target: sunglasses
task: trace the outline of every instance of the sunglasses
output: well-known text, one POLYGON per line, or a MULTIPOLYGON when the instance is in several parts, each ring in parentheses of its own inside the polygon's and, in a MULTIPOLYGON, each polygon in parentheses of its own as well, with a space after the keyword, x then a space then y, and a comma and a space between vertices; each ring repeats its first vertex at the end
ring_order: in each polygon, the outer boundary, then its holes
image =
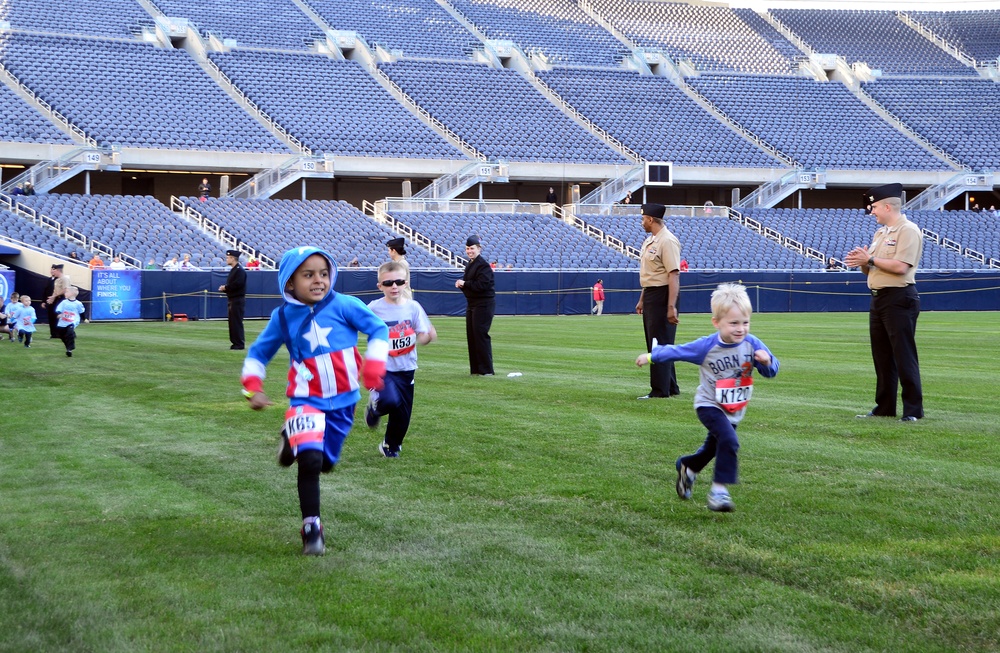
POLYGON ((405 279, 396 279, 392 280, 385 280, 379 283, 382 287, 390 287, 394 285, 399 286, 403 286, 407 283, 405 279))

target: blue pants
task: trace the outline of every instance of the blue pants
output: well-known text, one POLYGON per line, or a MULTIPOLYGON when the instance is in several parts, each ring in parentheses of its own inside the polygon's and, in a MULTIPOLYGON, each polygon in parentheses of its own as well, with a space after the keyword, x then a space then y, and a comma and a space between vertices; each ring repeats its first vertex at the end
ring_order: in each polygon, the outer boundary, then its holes
POLYGON ((713 481, 722 484, 733 484, 738 482, 738 466, 737 453, 739 449, 736 427, 731 423, 723 410, 713 407, 698 407, 696 411, 699 419, 708 430, 705 442, 696 453, 681 457, 680 461, 692 471, 699 474, 713 458, 716 458, 713 481))
POLYGON ((385 437, 385 442, 391 450, 398 450, 402 443, 408 430, 411 418, 414 394, 414 370, 394 372, 387 372, 385 378, 385 389, 379 393, 376 414, 380 416, 387 415, 388 419, 385 437))
POLYGON ((299 452, 310 449, 321 451, 324 455, 325 463, 324 468, 330 468, 338 462, 342 446, 353 424, 356 403, 349 406, 325 411, 326 423, 323 443, 304 443, 297 448, 299 452))

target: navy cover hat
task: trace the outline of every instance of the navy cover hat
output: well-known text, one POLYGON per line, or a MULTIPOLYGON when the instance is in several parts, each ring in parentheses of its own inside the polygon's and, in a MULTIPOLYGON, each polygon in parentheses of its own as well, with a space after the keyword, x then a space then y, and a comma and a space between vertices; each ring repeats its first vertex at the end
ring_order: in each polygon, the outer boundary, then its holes
POLYGON ((903 191, 902 183, 893 183, 875 187, 868 190, 866 194, 868 203, 872 203, 878 201, 888 198, 901 198, 903 191))
POLYGON ((389 240, 386 244, 389 248, 396 250, 400 255, 405 255, 405 239, 401 237, 389 240))
POLYGON ((51 269, 57 269, 61 270, 65 267, 64 266, 63 264, 53 264, 51 267, 51 269))
POLYGON ((466 247, 475 246, 481 246, 481 242, 478 235, 473 234, 468 237, 466 243, 466 247))
POLYGON ((241 253, 237 250, 233 250, 231 249, 226 251, 226 256, 231 256, 238 259, 239 258, 241 253))
POLYGON ((642 205, 641 211, 643 215, 647 215, 657 219, 662 219, 665 213, 666 208, 664 205, 655 203, 647 203, 642 205))

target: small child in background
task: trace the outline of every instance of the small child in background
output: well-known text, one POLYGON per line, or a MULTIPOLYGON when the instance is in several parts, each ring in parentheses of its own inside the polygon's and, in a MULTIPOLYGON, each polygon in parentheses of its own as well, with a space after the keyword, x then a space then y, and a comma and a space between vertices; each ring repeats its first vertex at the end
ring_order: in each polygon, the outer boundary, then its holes
POLYGON ((765 377, 772 378, 778 373, 779 363, 764 343, 749 333, 752 306, 744 286, 727 282, 718 286, 711 296, 712 323, 718 332, 686 344, 659 346, 654 339, 652 352, 640 355, 636 360, 637 366, 675 361, 685 361, 700 365, 700 383, 695 394, 694 405, 698 418, 709 431, 705 442, 696 453, 680 457, 676 462, 677 476, 676 489, 680 499, 690 499, 697 474, 715 457, 713 482, 707 497, 708 509, 718 512, 731 512, 735 507, 726 486, 738 482, 738 466, 737 453, 739 446, 736 429, 743 417, 753 389, 752 373, 755 368, 765 377))
POLYGON ((75 349, 75 331, 85 310, 84 305, 77 300, 79 289, 72 285, 65 291, 65 298, 59 302, 56 308, 58 319, 56 330, 57 335, 63 342, 66 348, 66 357, 72 357, 75 349))
POLYGON ((291 355, 286 392, 290 405, 281 435, 278 463, 287 467, 298 461, 298 494, 303 523, 301 532, 304 555, 323 555, 326 549, 323 527, 320 520, 320 474, 330 471, 338 461, 343 443, 353 423, 356 404, 360 398, 359 381, 369 390, 383 388, 389 346, 387 326, 360 299, 332 291, 338 270, 332 256, 319 248, 305 246, 286 251, 279 264, 279 290, 286 301, 272 312, 269 322, 249 350, 242 371, 243 393, 255 411, 272 404, 262 389, 267 366, 283 344, 291 355), (359 331, 368 337, 364 366, 357 348, 359 331))
POLYGON ((17 314, 18 326, 18 338, 20 343, 23 334, 24 347, 30 348, 33 334, 36 331, 35 324, 37 317, 35 310, 31 305, 31 298, 27 295, 21 295, 20 300, 21 306, 18 310, 17 314))
POLYGON ((8 302, 2 307, 2 317, 0 317, 0 321, 3 327, 0 332, 9 334, 9 341, 13 342, 17 329, 17 313, 20 307, 19 293, 12 291, 8 302))
POLYGON ((371 391, 365 414, 367 427, 375 429, 378 425, 382 415, 389 415, 384 440, 378 446, 378 451, 383 457, 392 458, 399 457, 402 443, 408 429, 412 412, 414 393, 414 374, 417 367, 417 345, 425 346, 436 339, 437 334, 426 313, 418 302, 409 298, 405 291, 408 278, 408 268, 400 263, 392 261, 382 264, 378 271, 378 286, 385 297, 369 302, 368 307, 389 326, 389 353, 384 391, 371 391))

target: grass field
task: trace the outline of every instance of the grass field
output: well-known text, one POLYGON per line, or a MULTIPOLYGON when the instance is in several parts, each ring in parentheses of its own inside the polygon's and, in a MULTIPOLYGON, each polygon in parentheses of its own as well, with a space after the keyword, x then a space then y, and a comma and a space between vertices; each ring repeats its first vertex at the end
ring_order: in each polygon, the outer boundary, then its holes
MULTIPOLYGON (((638 316, 497 318, 492 329, 497 377, 469 377, 462 319, 436 318, 440 341, 421 350, 413 424, 399 460, 377 457, 379 435, 358 422, 346 444, 341 465, 321 482, 328 551, 324 558, 302 558, 294 470, 279 468, 274 459, 282 407, 254 414, 239 393, 240 352, 229 352, 224 322, 99 324, 81 327, 76 358, 65 359, 60 342, 39 338, 31 350, 0 342, 0 651, 845 651, 995 651, 1000 649, 1000 388, 996 369, 1000 324, 995 313, 924 313, 917 328, 928 417, 916 424, 854 418, 872 407, 874 385, 865 314, 766 314, 754 316, 753 328, 783 363, 777 379, 760 379, 741 432, 741 484, 733 488, 736 513, 712 514, 704 505, 709 473, 697 481, 694 500, 682 503, 674 493, 674 459, 697 448, 704 435, 691 404, 698 369, 679 365, 680 399, 639 402, 648 373, 633 366, 643 340, 638 316)), ((677 339, 685 342, 710 331, 708 315, 684 315, 677 339)), ((283 353, 269 367, 268 392, 280 402, 287 363, 283 353)), ((264 323, 249 322, 250 340, 264 323)))

